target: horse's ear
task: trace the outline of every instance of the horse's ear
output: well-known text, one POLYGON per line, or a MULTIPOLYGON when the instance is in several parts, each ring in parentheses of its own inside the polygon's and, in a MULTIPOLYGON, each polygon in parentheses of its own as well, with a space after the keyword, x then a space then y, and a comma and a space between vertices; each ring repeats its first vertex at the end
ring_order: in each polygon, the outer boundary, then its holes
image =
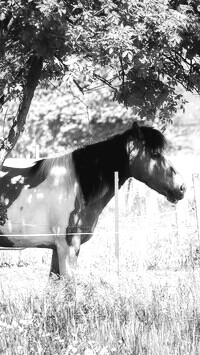
POLYGON ((134 136, 139 138, 141 141, 143 138, 143 134, 141 129, 140 126, 139 126, 137 121, 134 121, 132 125, 132 130, 134 134, 134 136))

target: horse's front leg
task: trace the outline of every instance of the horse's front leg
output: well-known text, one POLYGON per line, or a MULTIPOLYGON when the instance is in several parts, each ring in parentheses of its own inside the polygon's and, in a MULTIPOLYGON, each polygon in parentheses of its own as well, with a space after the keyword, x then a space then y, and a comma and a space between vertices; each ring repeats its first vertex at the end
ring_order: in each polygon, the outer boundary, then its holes
POLYGON ((80 249, 81 240, 81 236, 78 234, 74 234, 76 235, 67 235, 66 238, 63 238, 57 241, 57 247, 58 262, 59 268, 59 274, 65 278, 70 278, 70 279, 74 277, 74 273, 77 265, 77 260, 80 249))

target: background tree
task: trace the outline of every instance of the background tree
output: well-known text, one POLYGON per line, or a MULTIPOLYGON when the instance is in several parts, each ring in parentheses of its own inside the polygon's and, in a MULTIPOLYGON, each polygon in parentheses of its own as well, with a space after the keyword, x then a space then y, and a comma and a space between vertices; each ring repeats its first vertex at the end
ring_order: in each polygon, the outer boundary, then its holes
MULTIPOLYGON (((38 85, 48 86, 50 81, 57 86, 62 84, 62 90, 73 85, 83 94, 95 88, 101 82, 110 88, 116 101, 128 107, 132 107, 139 117, 149 119, 158 119, 164 122, 171 120, 172 115, 179 107, 183 107, 185 101, 177 90, 179 84, 190 91, 200 92, 199 68, 200 70, 199 53, 200 24, 199 20, 200 12, 198 1, 194 0, 181 1, 165 0, 59 0, 1 0, 0 5, 0 70, 1 106, 5 106, 13 99, 18 99, 18 110, 11 116, 9 110, 3 113, 3 133, 0 143, 1 155, 0 164, 4 160, 8 153, 12 150, 25 126, 27 116, 33 96, 38 85)), ((45 126, 45 114, 41 119, 45 126)))

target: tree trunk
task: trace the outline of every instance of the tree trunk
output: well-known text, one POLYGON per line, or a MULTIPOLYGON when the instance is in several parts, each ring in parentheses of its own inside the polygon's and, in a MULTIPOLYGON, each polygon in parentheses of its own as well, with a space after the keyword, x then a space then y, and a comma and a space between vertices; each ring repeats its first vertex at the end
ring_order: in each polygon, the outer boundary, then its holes
POLYGON ((28 114, 32 99, 34 95, 35 90, 37 86, 41 75, 43 62, 42 57, 39 57, 35 55, 30 59, 30 64, 25 84, 24 83, 23 94, 17 113, 16 117, 14 118, 12 126, 6 139, 0 142, 0 171, 4 161, 8 155, 12 150, 17 142, 18 139, 21 133, 23 132, 26 121, 27 114, 28 114))

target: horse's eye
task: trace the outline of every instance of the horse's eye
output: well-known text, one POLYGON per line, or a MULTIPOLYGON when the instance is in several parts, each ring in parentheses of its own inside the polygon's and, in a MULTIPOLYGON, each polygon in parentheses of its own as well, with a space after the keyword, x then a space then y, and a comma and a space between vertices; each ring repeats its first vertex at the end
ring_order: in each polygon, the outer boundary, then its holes
POLYGON ((154 153, 150 156, 154 159, 156 159, 160 157, 160 153, 156 152, 158 153, 154 153))
POLYGON ((172 167, 170 167, 170 171, 171 175, 176 174, 176 172, 174 168, 172 167))

